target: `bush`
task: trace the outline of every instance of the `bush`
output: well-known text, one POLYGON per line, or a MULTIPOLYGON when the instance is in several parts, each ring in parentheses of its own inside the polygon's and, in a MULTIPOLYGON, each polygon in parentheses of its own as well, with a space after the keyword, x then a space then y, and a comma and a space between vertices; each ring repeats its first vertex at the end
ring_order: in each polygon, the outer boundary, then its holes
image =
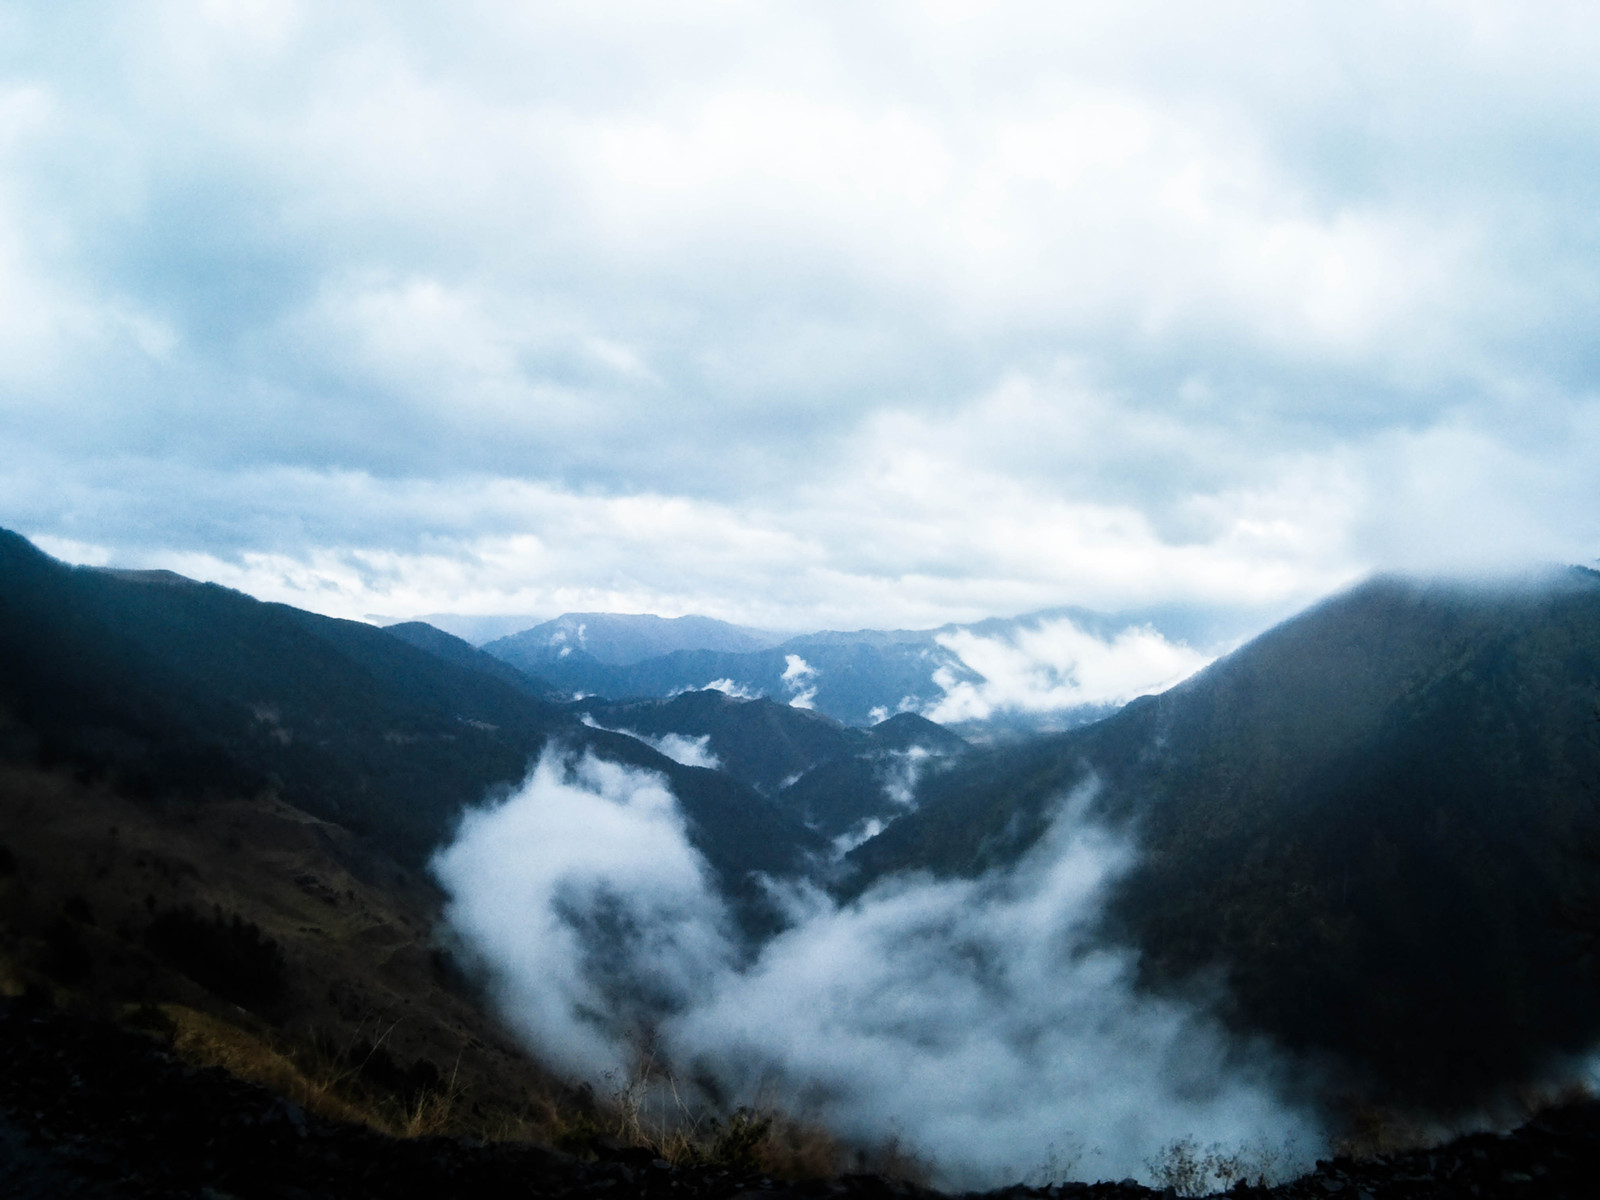
POLYGON ((206 918, 185 907, 158 914, 147 929, 144 940, 153 953, 200 985, 235 1004, 257 1010, 270 1010, 282 996, 285 980, 285 959, 280 946, 257 926, 235 914, 228 918, 217 908, 206 918))

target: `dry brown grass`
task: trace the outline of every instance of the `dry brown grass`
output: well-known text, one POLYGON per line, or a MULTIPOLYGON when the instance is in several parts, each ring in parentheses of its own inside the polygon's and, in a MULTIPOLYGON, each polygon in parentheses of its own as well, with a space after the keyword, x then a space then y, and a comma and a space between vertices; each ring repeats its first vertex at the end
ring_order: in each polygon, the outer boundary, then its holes
POLYGON ((240 1078, 257 1083, 293 1101, 315 1114, 329 1119, 363 1124, 388 1132, 395 1132, 391 1124, 369 1108, 353 1103, 339 1092, 344 1075, 336 1071, 308 1073, 289 1055, 282 1052, 264 1038, 208 1014, 175 1003, 158 1006, 173 1027, 172 1042, 176 1054, 196 1066, 217 1066, 240 1078))
POLYGON ((858 1169, 919 1181, 927 1172, 894 1144, 864 1150, 842 1144, 818 1124, 790 1116, 775 1102, 715 1120, 680 1096, 670 1074, 645 1065, 638 1077, 601 1101, 572 1090, 527 1058, 479 1001, 436 964, 429 939, 440 917, 442 897, 427 878, 387 860, 344 830, 266 796, 190 804, 137 802, 71 775, 0 764, 0 844, 12 850, 16 864, 0 880, 0 994, 42 986, 64 1006, 118 1014, 172 1038, 176 1052, 195 1065, 216 1066, 275 1091, 321 1117, 359 1123, 397 1136, 464 1135, 488 1141, 540 1141, 585 1154, 600 1135, 647 1147, 672 1163, 720 1163, 787 1178, 823 1178, 858 1169), (143 935, 158 913, 184 907, 246 920, 285 951, 283 997, 250 1013, 212 994, 150 951, 143 935), (48 935, 71 905, 80 915, 70 926, 94 964, 77 982, 51 978, 43 953, 48 935), (430 1062, 439 1076, 438 1086, 384 1088, 380 1073, 363 1069, 377 1052, 401 1072, 430 1062))
POLYGON ((12 858, 0 880, 0 992, 16 995, 33 985, 66 1007, 111 1014, 141 1009, 172 1013, 179 1052, 192 1061, 222 1067, 280 1092, 311 1110, 399 1134, 432 1132, 540 1140, 555 1126, 549 1115, 570 1102, 568 1089, 526 1056, 477 998, 439 970, 430 941, 443 899, 426 876, 395 864, 337 825, 317 820, 269 795, 194 803, 136 801, 71 775, 0 763, 0 841, 12 858), (209 992, 151 950, 144 935, 158 914, 184 908, 241 917, 284 949, 284 994, 248 1013, 209 992), (402 1072, 426 1061, 442 1076, 438 1087, 390 1092, 329 1046, 350 1052, 361 1042, 378 1045, 402 1072), (93 964, 82 979, 58 979, 48 962, 49 931, 67 926, 93 964))
MULTIPOLYGON (((718 1118, 684 1096, 676 1078, 645 1053, 631 1077, 617 1086, 591 1123, 588 1133, 605 1133, 625 1143, 648 1147, 663 1159, 676 1165, 718 1165, 793 1180, 834 1178, 845 1172, 872 1173, 916 1183, 927 1183, 932 1171, 892 1139, 870 1147, 846 1145, 818 1122, 797 1117, 777 1100, 764 1101, 718 1118)), ((581 1149, 585 1130, 566 1131, 565 1142, 581 1149)))

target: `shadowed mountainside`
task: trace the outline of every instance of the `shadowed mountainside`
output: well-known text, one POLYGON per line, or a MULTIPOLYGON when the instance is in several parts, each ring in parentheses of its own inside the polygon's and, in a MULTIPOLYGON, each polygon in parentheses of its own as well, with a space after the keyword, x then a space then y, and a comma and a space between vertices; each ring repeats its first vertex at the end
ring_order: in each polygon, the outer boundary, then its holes
MULTIPOLYGON (((652 1200, 730 1200, 757 1195, 775 1200, 938 1200, 941 1194, 901 1179, 859 1172, 832 1178, 784 1179, 745 1153, 706 1163, 669 1164, 652 1147, 598 1143, 599 1158, 586 1160, 530 1143, 481 1143, 455 1136, 400 1139, 312 1115, 264 1090, 212 1070, 195 1072, 146 1038, 99 1023, 0 1001, 0 1189, 19 1200, 98 1197, 228 1195, 321 1199, 558 1197, 574 1200, 630 1195, 652 1200)), ((1271 1200, 1323 1200, 1331 1196, 1418 1200, 1489 1196, 1567 1200, 1590 1197, 1600 1158, 1600 1112, 1592 1101, 1548 1111, 1510 1135, 1478 1134, 1440 1146, 1357 1161, 1344 1158, 1319 1163, 1315 1172, 1276 1186, 1256 1187, 1244 1180, 1229 1193, 1271 1200)), ((1013 1186, 984 1194, 994 1200, 1143 1200, 1195 1194, 1194 1180, 1179 1167, 1158 1190, 1127 1181, 1013 1186)))
POLYGON ((656 739, 669 735, 700 739, 724 771, 776 800, 778 805, 830 840, 873 821, 880 828, 910 809, 913 785, 935 762, 942 766, 967 749, 967 743, 954 733, 913 713, 901 713, 868 729, 847 726, 823 714, 762 699, 741 699, 714 690, 685 693, 667 700, 580 701, 575 708, 603 726, 656 739))
POLYGON ((1232 1023, 1346 1065, 1341 1080, 1386 1100, 1459 1110, 1492 1090, 1524 1080, 1600 1038, 1600 979, 1565 916, 1581 907, 1593 868, 1574 848, 1595 844, 1600 762, 1600 574, 1576 568, 1495 588, 1376 579, 1286 622, 1167 693, 1135 702, 1102 723, 999 753, 978 753, 928 786, 921 807, 854 852, 855 891, 891 871, 913 869, 972 876, 1014 860, 1042 834, 1065 791, 1092 777, 1100 782, 1095 808, 1108 821, 1133 827, 1144 853, 1113 894, 1106 935, 1138 946, 1144 983, 1167 990, 1217 971, 1227 980, 1232 1023))
POLYGON ((537 699, 559 702, 567 700, 566 694, 543 680, 481 651, 466 641, 424 622, 416 621, 384 626, 384 632, 443 660, 490 675, 537 699))
POLYGON ((720 773, 682 766, 634 739, 585 727, 572 714, 472 665, 448 661, 373 626, 328 618, 166 573, 116 572, 63 565, 12 533, 0 531, 0 757, 106 778, 133 796, 251 795, 270 790, 292 805, 363 834, 403 862, 418 865, 451 834, 464 808, 522 780, 530 761, 551 742, 666 775, 683 806, 692 838, 733 896, 760 903, 752 872, 794 872, 823 845, 816 835, 745 785, 720 773))

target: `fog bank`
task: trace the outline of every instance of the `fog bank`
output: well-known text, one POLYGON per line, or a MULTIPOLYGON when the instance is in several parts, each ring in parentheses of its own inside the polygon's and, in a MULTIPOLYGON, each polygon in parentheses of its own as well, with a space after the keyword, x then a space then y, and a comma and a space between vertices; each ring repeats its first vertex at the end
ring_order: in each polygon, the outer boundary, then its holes
POLYGON ((1284 1100, 1287 1065, 1263 1047, 1241 1045, 1200 1008, 1136 993, 1132 953, 1095 946, 1091 934, 1108 884, 1134 860, 1134 846, 1086 818, 1092 783, 1063 798, 1050 834, 1016 866, 978 880, 892 879, 843 906, 805 883, 775 882, 794 924, 752 956, 741 953, 710 872, 691 845, 674 799, 659 775, 548 751, 520 790, 498 807, 472 813, 434 867, 450 896, 450 924, 489 965, 498 1002, 540 1055, 597 1084, 626 1077, 644 1044, 679 1075, 712 1077, 726 1104, 774 1103, 860 1142, 893 1139, 933 1166, 946 1186, 992 1186, 1039 1174, 1054 1162, 1056 1177, 1148 1177, 1147 1161, 1177 1138, 1308 1159, 1321 1145, 1315 1119, 1284 1100))

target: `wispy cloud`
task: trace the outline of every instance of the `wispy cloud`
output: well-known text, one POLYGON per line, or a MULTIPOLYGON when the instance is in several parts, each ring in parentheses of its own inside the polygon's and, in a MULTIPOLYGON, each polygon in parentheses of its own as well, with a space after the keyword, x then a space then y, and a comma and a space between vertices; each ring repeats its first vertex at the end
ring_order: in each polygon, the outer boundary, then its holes
POLYGON ((702 690, 713 690, 718 691, 732 698, 746 700, 759 698, 759 694, 735 682, 730 678, 719 678, 706 684, 702 690))
POLYGON ((642 742, 682 765, 716 770, 721 767, 720 759, 710 748, 710 734, 693 736, 675 733, 653 736, 630 729, 604 726, 588 714, 581 714, 580 721, 589 727, 623 734, 642 742))

